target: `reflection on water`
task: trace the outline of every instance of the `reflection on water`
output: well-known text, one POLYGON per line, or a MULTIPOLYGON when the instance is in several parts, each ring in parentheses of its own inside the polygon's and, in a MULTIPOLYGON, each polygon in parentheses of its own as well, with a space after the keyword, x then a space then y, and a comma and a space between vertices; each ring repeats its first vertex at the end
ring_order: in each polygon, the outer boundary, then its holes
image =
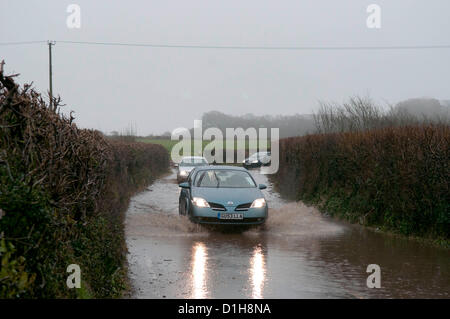
POLYGON ((218 231, 191 223, 186 217, 178 215, 178 187, 175 173, 154 183, 149 190, 134 197, 127 214, 126 227, 130 276, 137 297, 154 298, 361 298, 450 298, 450 260, 447 249, 440 249, 407 239, 371 231, 356 225, 351 225, 326 218, 315 209, 299 203, 288 203, 272 190, 270 182, 256 170, 250 170, 256 182, 269 186, 263 192, 270 206, 269 219, 263 227, 255 227, 242 232, 218 231), (367 289, 367 264, 381 265, 381 289, 367 289))
POLYGON ((193 289, 193 293, 192 298, 198 299, 202 299, 206 298, 207 291, 206 286, 206 269, 207 253, 205 245, 201 242, 197 242, 193 247, 192 262, 192 269, 193 289))
POLYGON ((252 290, 252 298, 259 299, 263 298, 263 289, 265 278, 265 271, 266 273, 264 256, 260 246, 256 246, 253 251, 253 255, 250 261, 250 270, 252 290))
MULTIPOLYGON (((191 294, 191 298, 198 299, 203 299, 211 297, 209 294, 207 280, 214 280, 214 276, 210 273, 210 269, 208 269, 208 254, 206 246, 203 242, 196 242, 193 246, 191 257, 192 258, 191 267, 192 268, 191 285, 192 289, 191 294)), ((260 299, 264 297, 263 294, 264 285, 266 277, 266 268, 265 253, 259 244, 253 248, 252 255, 246 267, 248 267, 248 283, 251 288, 251 298, 260 299)), ((225 285, 232 284, 229 282, 224 282, 225 285)))

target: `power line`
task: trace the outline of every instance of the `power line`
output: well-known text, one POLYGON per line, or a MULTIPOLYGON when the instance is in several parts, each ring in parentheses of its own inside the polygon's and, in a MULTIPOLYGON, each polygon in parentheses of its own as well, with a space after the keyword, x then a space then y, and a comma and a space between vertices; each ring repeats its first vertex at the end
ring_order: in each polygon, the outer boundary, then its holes
MULTIPOLYGON (((181 45, 161 44, 139 43, 107 42, 74 41, 61 40, 54 42, 65 44, 95 45, 108 46, 117 46, 140 47, 163 48, 201 49, 216 49, 239 50, 291 50, 298 51, 305 50, 303 51, 312 50, 397 50, 446 49, 450 49, 450 44, 436 45, 412 45, 390 46, 228 46, 206 45, 181 45)), ((17 45, 24 44, 45 43, 48 41, 27 41, 23 42, 18 42, 0 43, 0 45, 17 45)))
POLYGON ((46 43, 48 42, 43 40, 41 41, 31 41, 15 42, 0 42, 0 45, 6 46, 13 45, 20 45, 33 44, 42 43, 46 43))
POLYGON ((176 48, 199 49, 220 49, 243 50, 378 50, 401 49, 446 49, 450 48, 450 45, 425 45, 403 46, 301 46, 297 47, 289 46, 272 46, 274 47, 266 46, 223 46, 201 45, 180 45, 158 44, 131 43, 109 42, 98 42, 76 41, 58 41, 56 42, 71 44, 95 45, 116 46, 154 47, 155 48, 176 48))

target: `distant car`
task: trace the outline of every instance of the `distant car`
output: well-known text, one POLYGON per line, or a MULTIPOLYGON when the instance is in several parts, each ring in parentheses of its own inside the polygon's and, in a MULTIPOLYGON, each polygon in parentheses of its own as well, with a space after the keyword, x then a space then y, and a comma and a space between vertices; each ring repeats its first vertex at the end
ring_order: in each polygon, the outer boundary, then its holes
POLYGON ((179 183, 185 180, 188 176, 192 169, 196 168, 194 167, 209 165, 206 159, 206 158, 198 156, 187 156, 183 157, 180 163, 176 165, 177 167, 177 182, 179 183))
POLYGON ((247 158, 243 161, 243 166, 246 168, 251 168, 265 166, 270 165, 271 161, 271 152, 258 152, 253 154, 247 158))
POLYGON ((244 225, 261 224, 265 222, 268 216, 268 206, 261 190, 267 187, 263 184, 257 185, 254 179, 246 169, 234 166, 209 166, 207 167, 197 167, 190 173, 186 182, 180 184, 181 190, 179 200, 179 214, 188 216, 190 220, 196 223, 211 224, 232 224, 244 225))

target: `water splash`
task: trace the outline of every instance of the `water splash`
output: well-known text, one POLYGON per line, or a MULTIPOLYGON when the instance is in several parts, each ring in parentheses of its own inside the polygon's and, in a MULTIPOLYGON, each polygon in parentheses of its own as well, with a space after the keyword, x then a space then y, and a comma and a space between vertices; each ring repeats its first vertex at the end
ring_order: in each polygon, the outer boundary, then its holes
POLYGON ((160 213, 145 213, 141 214, 129 215, 126 221, 126 230, 129 235, 136 236, 185 236, 191 234, 208 234, 208 231, 200 225, 191 222, 187 217, 173 214, 172 215, 160 213))
POLYGON ((332 222, 322 215, 316 208, 307 206, 301 202, 285 204, 279 208, 269 210, 269 217, 265 224, 248 231, 251 233, 253 232, 266 233, 273 235, 289 235, 312 236, 335 235, 343 231, 345 226, 338 225, 334 222, 332 222))

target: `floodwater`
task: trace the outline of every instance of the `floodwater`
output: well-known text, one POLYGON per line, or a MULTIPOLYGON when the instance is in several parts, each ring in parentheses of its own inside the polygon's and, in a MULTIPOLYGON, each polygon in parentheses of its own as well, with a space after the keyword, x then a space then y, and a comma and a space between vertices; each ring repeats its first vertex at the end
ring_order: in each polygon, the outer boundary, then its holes
POLYGON ((265 175, 261 175, 258 170, 251 170, 257 182, 267 184, 268 188, 263 191, 269 206, 269 218, 265 225, 247 229, 237 229, 228 227, 207 227, 191 223, 186 217, 178 215, 178 202, 179 190, 174 172, 157 181, 146 190, 133 198, 126 215, 126 231, 128 251, 129 275, 133 289, 132 298, 450 298, 450 255, 448 250, 429 246, 410 240, 372 231, 357 225, 352 225, 323 216, 315 209, 299 203, 285 201, 272 188, 265 175), (381 275, 381 288, 367 288, 367 277, 371 274, 366 272, 369 264, 379 264, 381 275))

